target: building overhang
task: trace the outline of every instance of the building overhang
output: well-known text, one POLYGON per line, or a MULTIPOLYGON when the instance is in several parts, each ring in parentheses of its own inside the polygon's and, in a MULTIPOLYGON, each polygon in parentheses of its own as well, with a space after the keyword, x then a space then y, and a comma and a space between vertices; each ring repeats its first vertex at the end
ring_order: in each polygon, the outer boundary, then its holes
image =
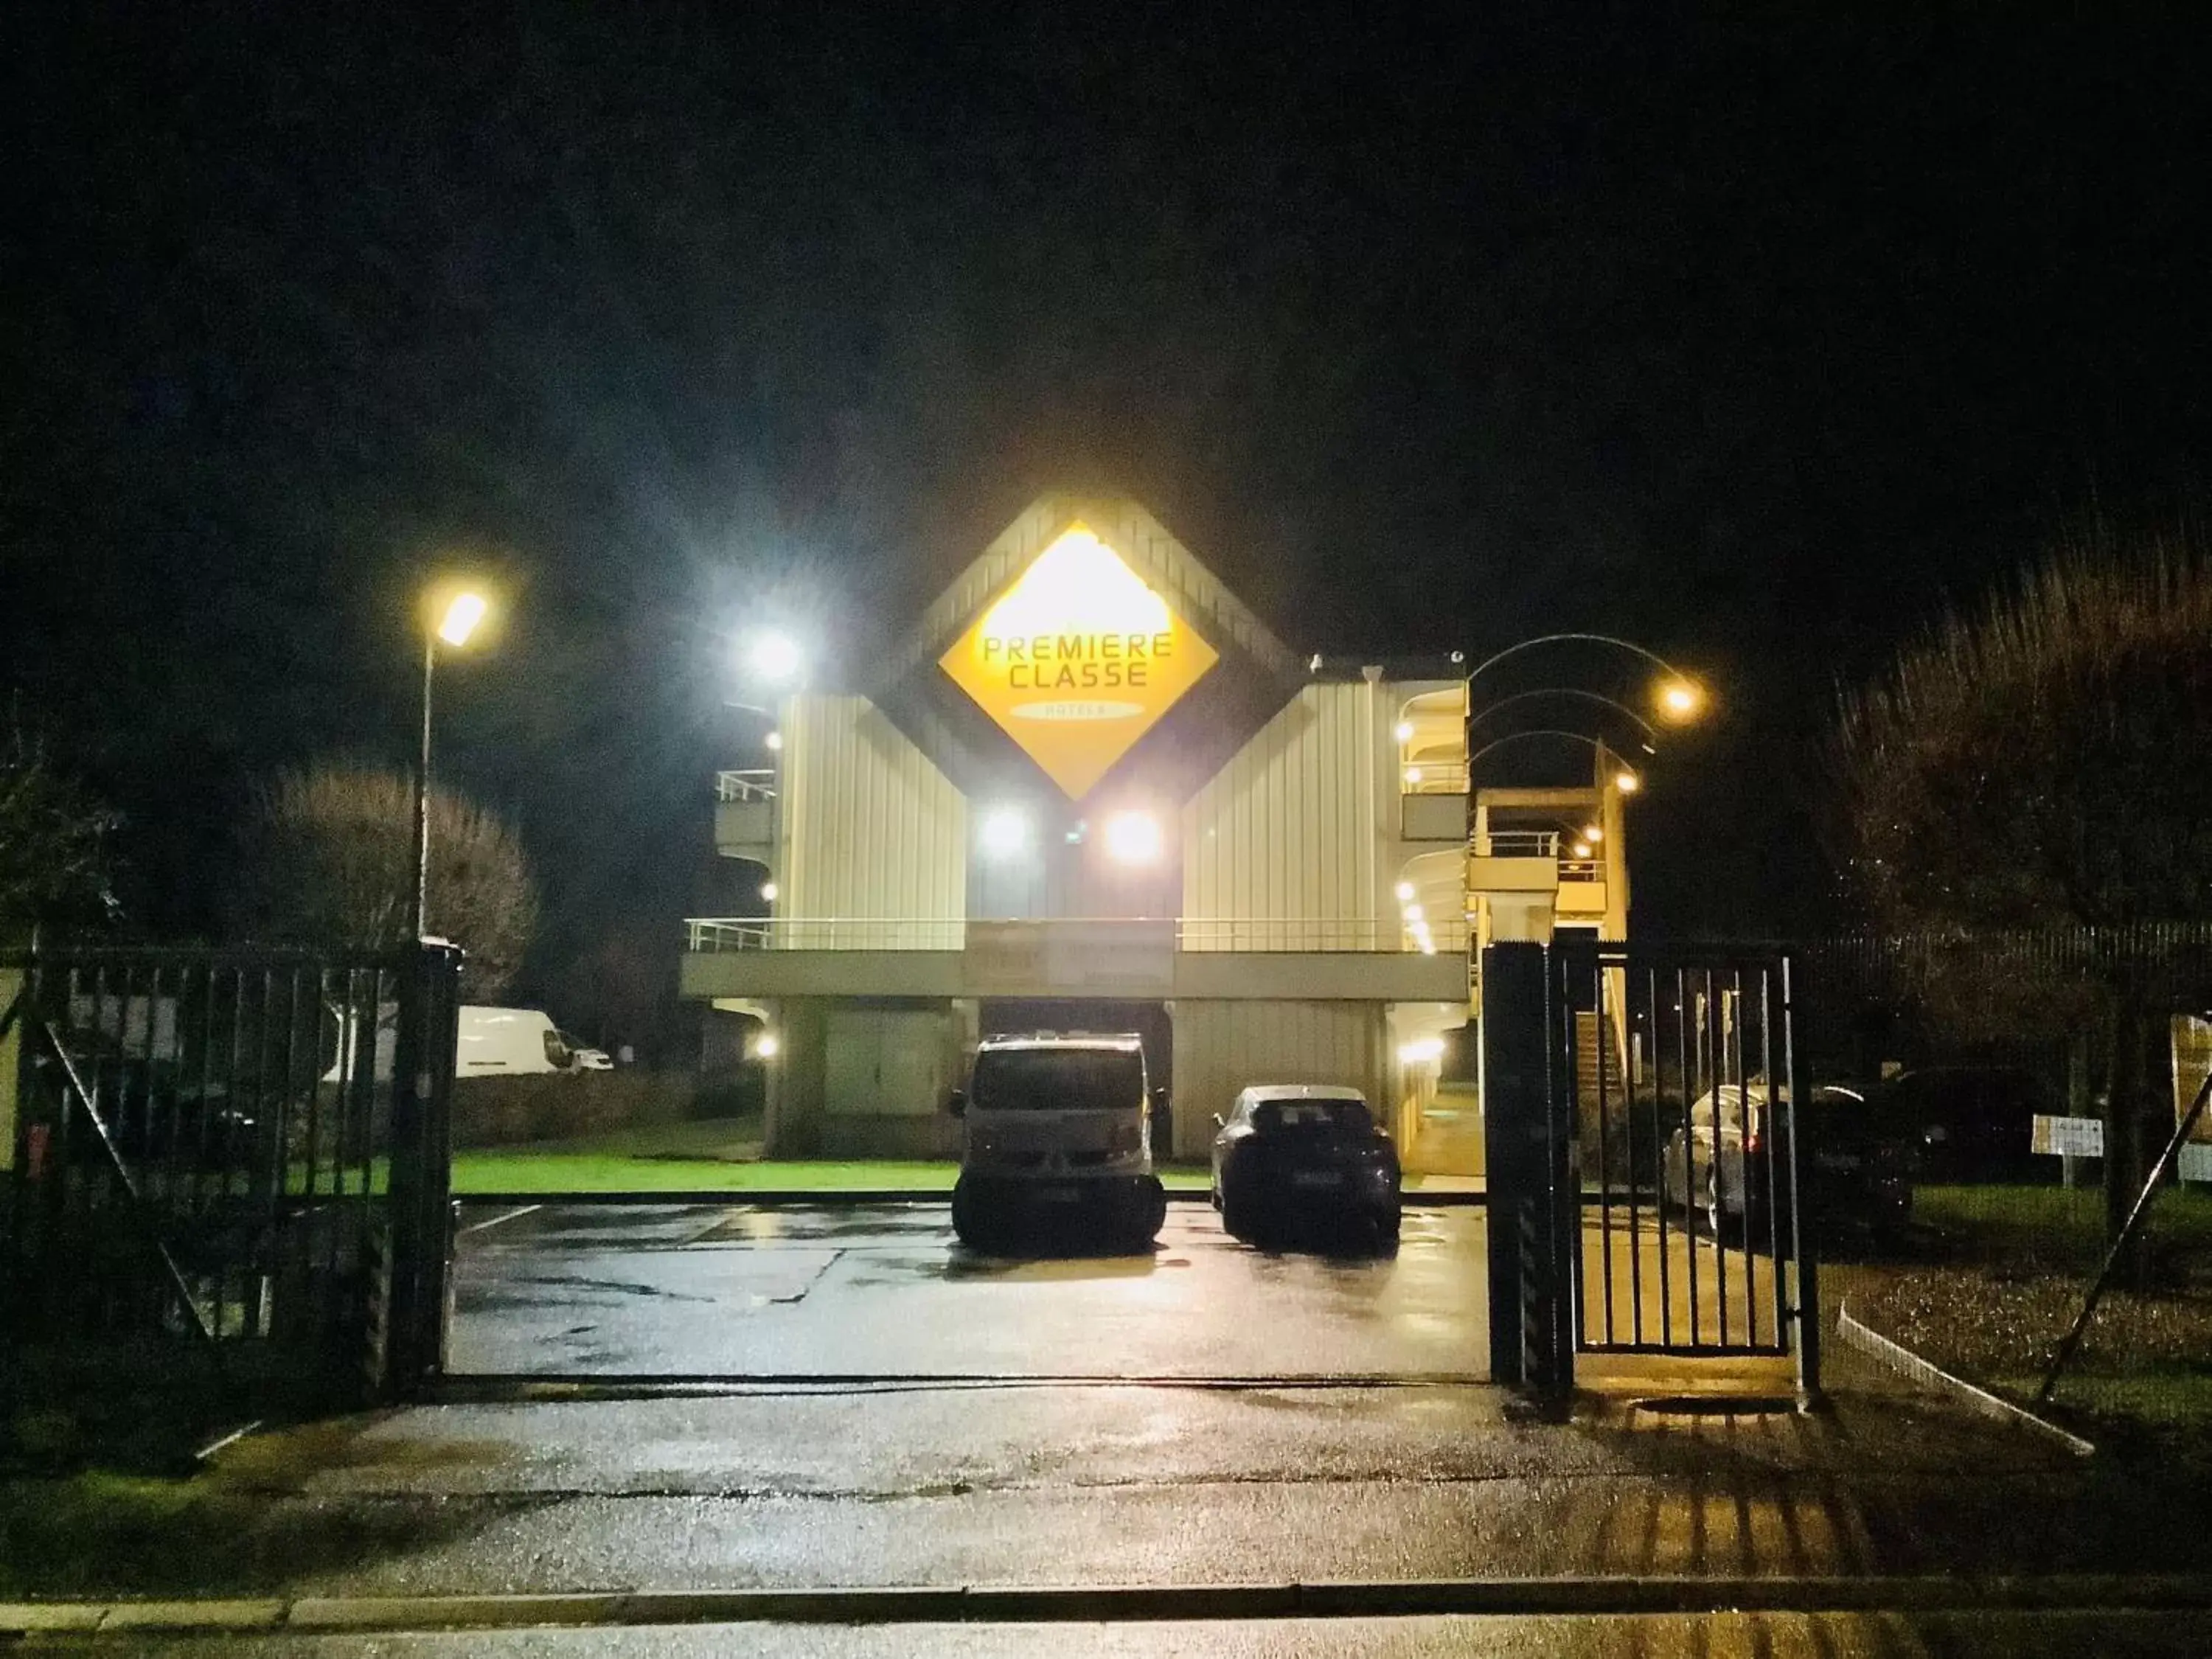
POLYGON ((698 1000, 876 997, 933 999, 1048 998, 1467 1003, 1468 964, 1462 952, 1202 951, 1125 949, 1107 956, 1079 949, 1042 951, 1021 965, 988 943, 960 951, 837 951, 760 950, 686 952, 679 964, 679 994, 698 1000))

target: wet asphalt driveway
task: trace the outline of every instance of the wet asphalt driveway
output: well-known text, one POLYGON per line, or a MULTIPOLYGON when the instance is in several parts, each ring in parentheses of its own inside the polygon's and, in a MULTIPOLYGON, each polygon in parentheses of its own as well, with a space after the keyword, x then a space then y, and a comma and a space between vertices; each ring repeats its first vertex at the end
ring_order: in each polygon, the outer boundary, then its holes
POLYGON ((1397 1254, 1262 1253, 1228 1239, 1206 1206, 1176 1203, 1151 1255, 1014 1260, 976 1255, 956 1243, 943 1203, 796 1207, 684 1204, 466 1207, 460 1217, 451 1374, 586 1377, 781 1376, 1248 1377, 1478 1376, 1486 1364, 1481 1211, 1408 1209, 1397 1254))

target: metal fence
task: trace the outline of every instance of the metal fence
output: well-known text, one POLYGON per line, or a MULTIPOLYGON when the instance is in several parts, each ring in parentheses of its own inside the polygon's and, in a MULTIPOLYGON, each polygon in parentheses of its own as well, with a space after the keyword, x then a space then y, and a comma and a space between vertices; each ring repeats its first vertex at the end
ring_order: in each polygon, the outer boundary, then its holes
POLYGON ((30 1340, 67 1344, 181 1340, 222 1366, 224 1352, 289 1355, 280 1365, 381 1386, 435 1358, 425 1297, 441 1299, 446 1109, 453 1064, 458 952, 433 946, 399 954, 131 950, 39 954, 0 963, 0 1026, 14 1051, 7 1173, 0 1177, 0 1288, 12 1326, 30 1340))

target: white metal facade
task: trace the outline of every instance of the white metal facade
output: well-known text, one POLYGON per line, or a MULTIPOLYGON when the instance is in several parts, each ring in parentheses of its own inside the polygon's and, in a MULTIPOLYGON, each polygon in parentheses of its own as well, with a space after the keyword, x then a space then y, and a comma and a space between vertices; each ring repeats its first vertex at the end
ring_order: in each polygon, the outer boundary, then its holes
MULTIPOLYGON (((1385 729, 1386 704, 1374 683, 1307 685, 1186 805, 1182 812, 1183 916, 1228 921, 1373 924, 1382 915, 1382 896, 1390 882, 1388 807, 1396 796, 1389 777, 1395 761, 1385 729)), ((1291 940, 1261 936, 1261 930, 1226 928, 1189 938, 1184 948, 1212 950, 1280 949, 1291 940)), ((1316 933, 1318 948, 1399 948, 1395 926, 1379 939, 1349 927, 1339 941, 1316 933)))
POLYGON ((911 924, 915 937, 901 938, 896 932, 871 933, 869 949, 929 948, 939 943, 929 921, 963 916, 965 904, 967 815, 964 799, 930 760, 862 696, 804 695, 789 700, 783 711, 784 751, 778 830, 781 860, 779 912, 799 917, 878 920, 911 924))
POLYGON ((1212 1139, 1213 1114, 1225 1114, 1239 1089, 1259 1083, 1346 1084, 1365 1092, 1382 1122, 1393 1121, 1397 1076, 1383 1004, 1347 1001, 1177 1000, 1173 1007, 1173 1093, 1176 1151, 1186 1157, 1199 1154, 1212 1139))

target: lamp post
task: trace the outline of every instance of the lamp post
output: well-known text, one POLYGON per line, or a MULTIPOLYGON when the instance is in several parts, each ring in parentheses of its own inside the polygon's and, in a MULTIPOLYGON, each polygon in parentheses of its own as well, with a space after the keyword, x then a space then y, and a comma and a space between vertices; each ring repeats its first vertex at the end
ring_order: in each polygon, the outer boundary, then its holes
POLYGON ((434 669, 439 643, 458 648, 465 645, 488 613, 489 602, 475 591, 462 591, 448 599, 437 625, 425 632, 422 671, 421 742, 414 800, 413 844, 414 878, 409 929, 410 937, 419 940, 426 932, 428 855, 428 805, 434 669))

